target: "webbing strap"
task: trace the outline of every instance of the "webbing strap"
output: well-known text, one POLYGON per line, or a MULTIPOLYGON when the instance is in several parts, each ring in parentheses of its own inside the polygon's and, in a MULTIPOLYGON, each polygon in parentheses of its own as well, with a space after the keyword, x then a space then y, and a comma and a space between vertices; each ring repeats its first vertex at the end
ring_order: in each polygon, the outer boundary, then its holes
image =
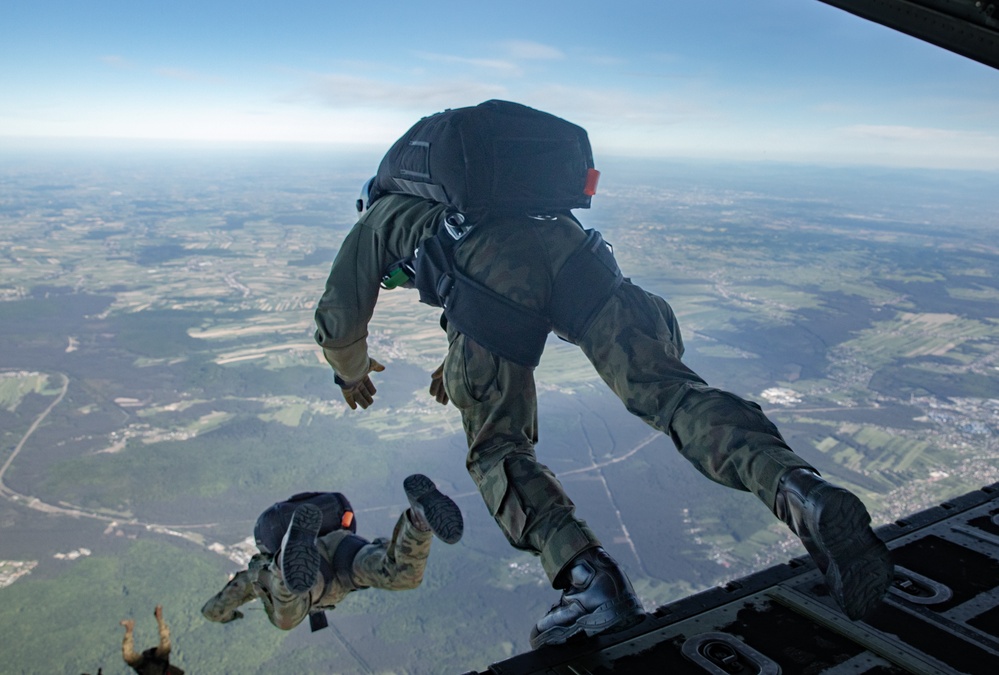
POLYGON ((444 307, 446 317, 459 331, 497 355, 526 367, 535 368, 539 363, 552 322, 545 316, 534 312, 508 299, 461 273, 457 269, 453 273, 453 282, 444 307))
POLYGON ((335 579, 342 588, 347 591, 359 590, 368 587, 356 585, 353 580, 352 573, 354 559, 359 551, 370 542, 358 535, 350 534, 343 539, 337 547, 333 554, 331 563, 332 567, 332 573, 329 579, 335 579))
POLYGON ((554 328, 560 336, 575 342, 584 334, 599 310, 622 282, 623 276, 609 247, 596 230, 589 230, 586 241, 573 252, 554 280, 549 312, 539 313, 514 302, 464 274, 454 262, 454 249, 461 243, 440 226, 437 235, 424 241, 415 260, 416 282, 421 302, 443 308, 445 321, 495 354, 525 367, 534 368, 539 364, 548 334, 554 328))
POLYGON ((328 621, 324 610, 317 610, 309 614, 310 629, 312 633, 325 628, 328 626, 328 621))
MULTIPOLYGON (((321 598, 329 592, 331 584, 335 580, 346 591, 350 591, 367 588, 354 584, 352 576, 353 561, 360 549, 367 545, 368 541, 354 534, 348 534, 341 541, 335 550, 331 561, 322 556, 320 558, 320 572, 324 581, 324 586, 321 598)), ((314 611, 309 614, 310 628, 313 633, 328 626, 328 621, 324 609, 333 609, 332 605, 322 609, 314 611)))
POLYGON ((595 318, 598 312, 623 281, 623 275, 618 266, 611 250, 598 231, 590 229, 586 231, 588 236, 584 243, 574 251, 560 270, 553 283, 550 313, 556 334, 572 343, 578 343, 595 318))

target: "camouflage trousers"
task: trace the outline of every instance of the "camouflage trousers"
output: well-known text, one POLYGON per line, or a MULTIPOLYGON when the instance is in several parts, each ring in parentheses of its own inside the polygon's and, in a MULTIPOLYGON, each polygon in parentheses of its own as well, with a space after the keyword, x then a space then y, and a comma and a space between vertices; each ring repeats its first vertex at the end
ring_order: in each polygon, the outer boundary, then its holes
MULTIPOLYGON (((300 595, 292 593, 284 583, 277 560, 270 554, 258 554, 251 559, 248 569, 239 573, 202 608, 202 612, 210 621, 227 622, 239 617, 236 608, 256 598, 260 599, 271 623, 282 630, 290 630, 299 624, 313 611, 331 608, 352 591, 370 587, 386 590, 408 590, 418 587, 422 582, 433 534, 416 530, 404 511, 397 521, 390 539, 379 538, 363 546, 354 557, 351 573, 353 588, 345 588, 335 579, 327 582, 320 576, 310 591, 300 595)), ((330 562, 339 544, 349 535, 349 531, 340 530, 321 536, 318 541, 319 553, 330 562)))
MULTIPOLYGON (((728 392, 712 388, 681 362, 684 347, 673 309, 662 299, 626 281, 606 303, 578 344, 590 362, 631 413, 671 437, 680 453, 708 478, 732 488, 752 491, 772 510, 780 476, 790 468, 811 467, 788 447, 775 427, 757 405, 728 392)), ((575 507, 552 472, 536 459, 534 447, 537 442, 537 397, 532 370, 496 356, 472 340, 449 327, 449 349, 445 362, 445 387, 450 398, 460 410, 469 448, 465 464, 493 517, 514 547, 538 554, 550 581, 579 553, 601 543, 585 522, 575 516, 575 507)))

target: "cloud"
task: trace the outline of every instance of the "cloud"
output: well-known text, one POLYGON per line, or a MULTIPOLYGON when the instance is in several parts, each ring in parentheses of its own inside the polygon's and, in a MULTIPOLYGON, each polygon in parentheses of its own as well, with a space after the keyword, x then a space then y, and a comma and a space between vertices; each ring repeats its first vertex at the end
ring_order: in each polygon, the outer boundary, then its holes
POLYGON ((368 77, 336 73, 315 76, 301 89, 281 99, 282 103, 297 107, 316 104, 336 114, 347 114, 351 111, 367 110, 415 122, 418 117, 446 109, 476 104, 494 98, 516 101, 563 117, 605 137, 628 136, 630 145, 640 145, 651 135, 686 123, 716 120, 721 116, 718 111, 674 94, 658 92, 638 92, 617 87, 575 86, 544 84, 519 80, 498 83, 494 80, 459 77, 422 81, 408 74, 409 79, 401 83, 382 77, 368 77))
POLYGON ((568 108, 565 114, 569 120, 582 125, 596 123, 609 128, 621 127, 641 128, 671 126, 689 120, 705 121, 717 118, 719 114, 706 106, 678 96, 661 92, 642 92, 620 88, 576 87, 561 85, 549 85, 544 87, 538 87, 526 93, 530 105, 551 112, 568 108))
POLYGON ((964 132, 953 130, 925 127, 917 127, 897 125, 866 125, 860 124, 841 128, 840 132, 849 138, 866 139, 875 139, 883 141, 918 142, 930 142, 963 140, 970 140, 970 137, 987 138, 986 134, 964 132))
POLYGON ((500 44, 512 59, 525 61, 530 60, 561 60, 565 58, 565 54, 560 50, 554 47, 547 45, 530 41, 518 40, 510 40, 500 44))
POLYGON ((724 111, 678 94, 653 91, 635 91, 620 87, 576 86, 541 84, 520 79, 498 83, 487 79, 458 77, 424 81, 411 71, 401 83, 384 77, 337 73, 312 76, 304 87, 280 99, 290 115, 295 110, 305 115, 310 107, 318 114, 336 117, 350 117, 355 128, 361 118, 384 119, 377 129, 372 125, 364 140, 389 144, 398 134, 397 127, 404 129, 420 117, 446 109, 472 105, 494 98, 512 100, 563 117, 588 129, 594 142, 599 138, 602 150, 609 151, 622 147, 642 151, 655 151, 653 147, 671 143, 670 138, 687 135, 691 127, 715 124, 724 116, 724 111), (382 139, 376 135, 387 130, 389 135, 382 139))
MULTIPOLYGON (((190 82, 196 81, 217 84, 223 82, 223 78, 203 74, 198 72, 176 67, 161 67, 150 70, 145 67, 141 67, 141 73, 152 73, 161 78, 190 82)), ((134 63, 119 55, 105 55, 98 58, 102 63, 118 70, 136 70, 140 68, 134 63)))
POLYGON ((164 78, 189 82, 205 82, 215 84, 223 82, 222 78, 204 75, 196 72, 174 67, 162 67, 154 70, 155 74, 164 78))
POLYGON ((807 108, 810 113, 817 115, 823 115, 844 117, 848 115, 855 115, 859 112, 856 104, 836 101, 826 101, 821 103, 813 104, 807 108))
POLYGON ((169 79, 173 79, 189 81, 193 81, 199 79, 198 75, 192 72, 177 68, 163 67, 155 70, 156 74, 169 79))
POLYGON ((468 66, 510 76, 523 76, 523 62, 561 60, 565 58, 565 54, 560 50, 551 46, 535 42, 520 40, 510 40, 499 44, 499 49, 503 54, 504 58, 492 58, 470 57, 430 52, 416 52, 416 56, 423 60, 439 63, 454 64, 468 66))
MULTIPOLYGON (((240 102, 218 100, 226 109, 214 111, 179 105, 167 111, 126 116, 144 123, 100 118, 103 135, 148 136, 218 140, 266 140, 368 144, 376 148, 385 148, 421 116, 494 98, 512 100, 558 115, 586 128, 597 156, 616 155, 822 161, 907 166, 995 168, 999 165, 999 133, 966 127, 844 124, 842 114, 831 124, 826 116, 767 115, 775 106, 746 98, 745 92, 713 89, 698 79, 657 85, 643 81, 640 88, 621 78, 593 78, 563 83, 548 77, 507 77, 520 67, 510 54, 495 51, 499 58, 472 58, 426 53, 391 67, 376 62, 338 63, 337 71, 325 74, 295 70, 272 71, 285 93, 260 91, 240 102), (428 59, 446 64, 442 68, 425 66, 428 59)), ((155 75, 189 82, 209 80, 204 74, 179 68, 160 68, 155 75)), ((105 63, 114 67, 125 61, 112 58, 105 63)), ((536 64, 524 61, 525 71, 536 64)))
POLYGON ((415 56, 420 59, 431 62, 460 65, 478 69, 482 69, 509 76, 520 76, 524 75, 523 66, 525 62, 562 60, 566 57, 562 51, 552 46, 530 41, 520 40, 510 40, 498 44, 499 50, 503 56, 499 58, 470 57, 432 52, 416 52, 415 56))
POLYGON ((415 56, 423 60, 440 63, 456 64, 485 69, 512 76, 518 76, 522 74, 522 69, 516 64, 508 60, 464 57, 426 52, 416 52, 415 56))
POLYGON ((312 84, 302 91, 288 98, 286 102, 292 102, 303 98, 317 100, 325 106, 344 109, 350 109, 374 107, 392 110, 414 110, 429 114, 445 108, 476 104, 491 98, 505 98, 509 92, 502 86, 461 79, 436 81, 419 84, 400 84, 383 80, 336 74, 318 76, 312 84))
POLYGON ((106 55, 100 57, 100 61, 107 65, 117 69, 130 69, 134 67, 131 63, 121 56, 117 55, 106 55))
POLYGON ((607 67, 620 67, 627 64, 628 60, 622 57, 601 55, 590 55, 582 57, 581 61, 598 66, 607 67))

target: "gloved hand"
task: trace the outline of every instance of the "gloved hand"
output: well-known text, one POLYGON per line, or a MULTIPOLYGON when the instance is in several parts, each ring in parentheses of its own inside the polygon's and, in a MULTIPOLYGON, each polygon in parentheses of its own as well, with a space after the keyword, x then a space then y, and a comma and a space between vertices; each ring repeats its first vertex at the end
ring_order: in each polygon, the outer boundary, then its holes
POLYGON ((439 403, 446 406, 449 402, 449 398, 445 390, 443 379, 443 369, 444 365, 443 363, 431 374, 431 382, 429 392, 436 400, 439 403))
MULTIPOLYGON (((373 404, 373 398, 377 391, 369 376, 365 374, 360 380, 353 382, 345 382, 336 374, 335 381, 341 388, 344 399, 352 410, 356 410, 359 404, 363 410, 373 404)), ((381 372, 386 368, 374 359, 369 357, 369 367, 368 372, 381 372)))

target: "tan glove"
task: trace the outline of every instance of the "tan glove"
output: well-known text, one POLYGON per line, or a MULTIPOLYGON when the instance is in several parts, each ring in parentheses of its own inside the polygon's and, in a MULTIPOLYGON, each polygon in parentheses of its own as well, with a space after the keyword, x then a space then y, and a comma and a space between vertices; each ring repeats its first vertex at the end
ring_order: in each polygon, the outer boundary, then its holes
POLYGON ((429 392, 436 400, 439 403, 446 406, 449 402, 449 398, 446 392, 443 381, 443 363, 431 374, 431 382, 429 392))
MULTIPOLYGON (((351 383, 344 382, 337 374, 335 378, 336 383, 340 385, 344 399, 352 410, 356 410, 358 405, 365 409, 373 403, 373 398, 377 390, 367 373, 362 379, 351 383)), ((383 372, 386 368, 373 358, 369 358, 369 372, 383 372)))

